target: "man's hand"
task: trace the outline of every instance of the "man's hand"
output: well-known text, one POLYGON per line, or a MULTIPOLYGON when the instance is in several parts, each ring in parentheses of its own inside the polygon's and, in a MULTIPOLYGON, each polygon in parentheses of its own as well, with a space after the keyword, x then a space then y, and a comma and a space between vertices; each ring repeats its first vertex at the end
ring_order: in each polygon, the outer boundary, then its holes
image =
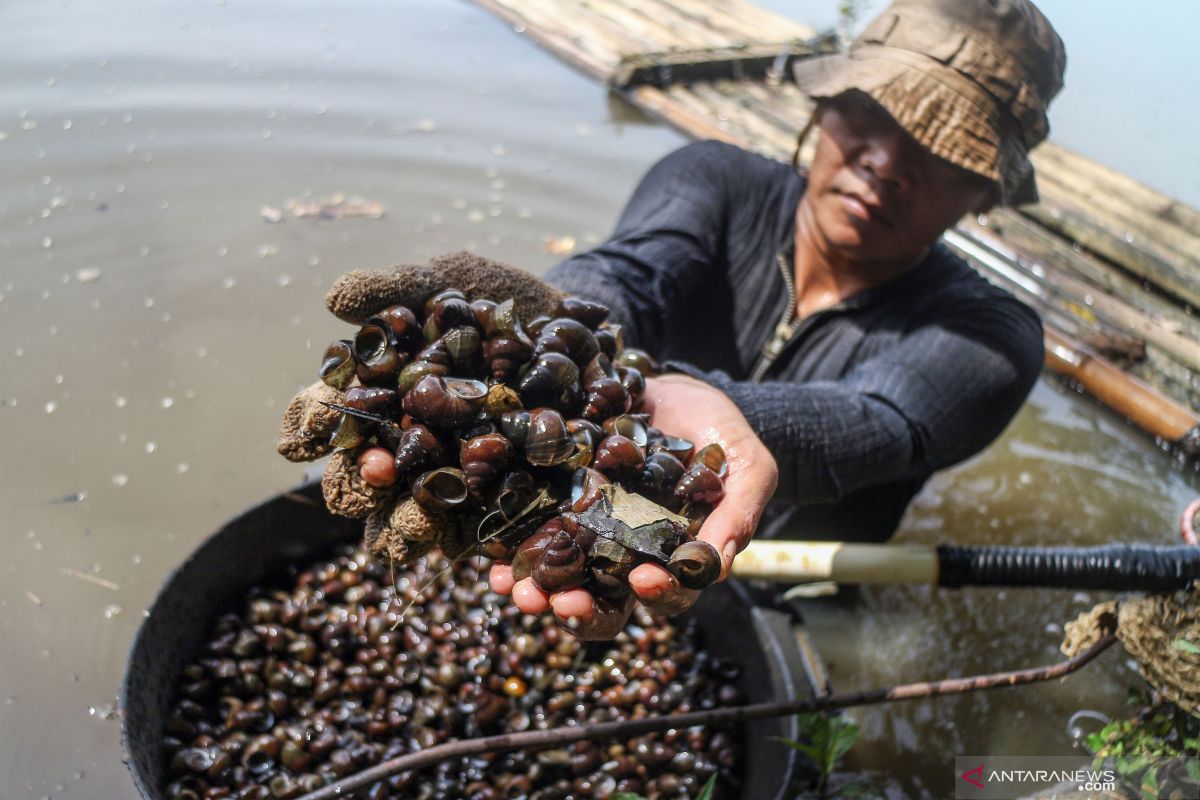
MULTIPOLYGON (((673 374, 647 380, 644 402, 653 425, 668 434, 693 441, 697 448, 716 441, 725 450, 729 468, 725 481, 725 495, 704 523, 697 537, 715 547, 722 559, 721 580, 728 576, 733 557, 748 544, 766 505, 775 490, 779 473, 774 459, 733 402, 720 390, 688 376, 673 374)), ((542 613, 550 609, 568 627, 583 639, 610 639, 621 630, 633 608, 634 596, 650 609, 667 614, 677 614, 691 606, 700 592, 683 588, 673 576, 659 565, 641 564, 630 573, 629 580, 633 593, 627 601, 616 605, 579 588, 547 596, 529 578, 513 583, 511 568, 506 564, 493 565, 490 576, 493 590, 501 594, 512 594, 514 602, 526 613, 542 613)))

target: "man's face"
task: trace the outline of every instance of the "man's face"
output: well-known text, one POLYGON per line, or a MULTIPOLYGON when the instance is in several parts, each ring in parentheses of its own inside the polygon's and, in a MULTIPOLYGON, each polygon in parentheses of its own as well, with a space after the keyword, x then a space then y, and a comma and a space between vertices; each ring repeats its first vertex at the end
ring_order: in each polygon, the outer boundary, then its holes
POLYGON ((914 262, 948 228, 968 212, 983 207, 994 182, 933 155, 907 133, 884 108, 862 92, 847 92, 821 104, 818 113, 820 131, 805 197, 820 243, 854 262, 914 262))

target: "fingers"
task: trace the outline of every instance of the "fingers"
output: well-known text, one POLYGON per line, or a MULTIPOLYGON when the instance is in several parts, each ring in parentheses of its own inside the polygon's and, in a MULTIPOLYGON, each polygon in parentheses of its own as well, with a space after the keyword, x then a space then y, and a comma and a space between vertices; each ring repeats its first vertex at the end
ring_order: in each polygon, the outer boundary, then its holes
POLYGON ((515 583, 512 588, 512 597, 514 602, 523 612, 531 614, 543 614, 551 608, 549 596, 535 585, 531 578, 525 578, 515 583))
POLYGON ((680 613, 691 606, 699 595, 699 591, 688 589, 680 585, 677 579, 666 570, 656 564, 643 564, 636 567, 630 572, 628 580, 633 592, 646 607, 655 612, 671 615, 680 613))
POLYGON ((722 560, 721 581, 728 577, 733 559, 750 541, 767 504, 775 492, 778 480, 777 466, 771 453, 755 438, 726 447, 729 468, 725 479, 724 496, 704 521, 697 538, 710 544, 716 549, 722 560))
POLYGON ((489 581, 492 591, 501 595, 508 595, 512 593, 515 582, 510 564, 494 563, 489 572, 489 581))
POLYGON ((585 591, 576 589, 557 594, 550 601, 560 624, 581 640, 609 640, 615 637, 625 626, 636 602, 632 594, 616 601, 601 597, 594 597, 585 591))

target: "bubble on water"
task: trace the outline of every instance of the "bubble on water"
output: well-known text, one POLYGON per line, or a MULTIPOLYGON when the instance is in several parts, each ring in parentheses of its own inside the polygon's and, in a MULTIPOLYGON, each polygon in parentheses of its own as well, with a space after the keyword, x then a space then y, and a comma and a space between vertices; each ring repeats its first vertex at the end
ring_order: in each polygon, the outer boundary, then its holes
POLYGON ((268 140, 272 137, 272 133, 271 129, 267 128, 263 128, 260 132, 260 138, 264 140, 268 140))
POLYGON ((120 605, 115 603, 106 606, 103 612, 106 619, 111 619, 120 615, 124 609, 120 605))
POLYGON ((473 209, 467 213, 467 220, 474 223, 481 223, 485 217, 484 213, 478 209, 473 209))
POLYGON ((167 409, 171 408, 174 404, 174 400, 171 396, 166 396, 161 399, 160 404, 163 409, 167 409))
POLYGON ((75 274, 75 281, 82 283, 90 283, 99 280, 102 274, 98 268, 85 268, 77 270, 75 274))
POLYGON ((52 247, 53 243, 52 238, 47 236, 43 238, 41 243, 43 248, 48 249, 52 247))
POLYGON ((124 408, 127 404, 127 398, 123 396, 118 395, 114 400, 115 404, 118 408, 124 408))
POLYGON ((314 267, 319 265, 321 261, 320 257, 317 255, 312 255, 307 259, 307 264, 314 267))
POLYGON ((144 256, 142 257, 148 256, 150 252, 150 248, 146 245, 142 245, 139 249, 139 255, 144 256))
POLYGON ((523 207, 517 210, 517 217, 520 219, 528 219, 532 218, 533 214, 532 210, 526 207, 523 207))
POLYGON ((143 299, 143 303, 144 307, 149 308, 153 307, 155 304, 155 298, 148 296, 143 299))
POLYGON ((218 247, 217 252, 218 257, 225 257, 228 253, 228 248, 223 245, 218 247))
POLYGON ((135 565, 140 565, 142 561, 142 557, 138 554, 134 553, 131 557, 131 563, 135 565))
POLYGON ((257 253, 260 258, 266 258, 278 255, 279 251, 278 246, 271 244, 262 244, 257 249, 257 253))
POLYGON ((64 130, 68 130, 72 128, 73 122, 69 119, 67 119, 62 122, 62 126, 64 130))
POLYGON ((237 279, 231 276, 226 276, 222 281, 222 288, 226 289, 230 289, 234 288, 237 284, 237 279))
POLYGON ((113 475, 111 479, 114 486, 122 487, 128 484, 129 480, 129 476, 124 473, 118 473, 113 475))
POLYGON ((451 207, 457 210, 465 210, 468 204, 466 198, 457 197, 451 200, 451 207))
POLYGON ((121 120, 123 123, 127 124, 131 123, 133 119, 133 115, 128 112, 122 115, 121 120))
POLYGON ((186 462, 180 462, 175 465, 176 472, 179 474, 183 474, 187 473, 190 469, 190 465, 186 462))
POLYGON ((280 274, 277 279, 277 285, 281 288, 285 287, 289 285, 291 281, 291 277, 286 274, 280 274))
POLYGON ((196 349, 196 356, 202 359, 208 356, 208 348, 204 346, 198 346, 196 349))
POLYGON ((8 131, 0 131, 0 142, 6 141, 9 137, 8 131))
POLYGON ((54 377, 54 382, 61 385, 65 380, 64 376, 60 374, 56 374, 54 377))
POLYGON ((57 408, 57 403, 54 401, 48 401, 44 406, 45 414, 51 414, 55 412, 57 408))
POLYGON ((157 448, 157 443, 153 441, 147 441, 144 446, 144 449, 147 454, 151 454, 155 452, 157 448))
POLYGON ((97 705, 89 705, 88 710, 89 716, 105 721, 114 719, 117 715, 117 711, 115 705, 111 703, 105 703, 97 705))

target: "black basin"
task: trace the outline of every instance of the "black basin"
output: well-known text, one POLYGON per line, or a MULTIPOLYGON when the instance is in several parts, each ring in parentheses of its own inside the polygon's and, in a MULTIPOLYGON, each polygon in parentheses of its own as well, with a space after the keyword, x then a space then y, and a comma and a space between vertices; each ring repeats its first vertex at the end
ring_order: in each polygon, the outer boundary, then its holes
MULTIPOLYGON (((245 512, 209 537, 165 582, 133 641, 120 694, 123 750, 136 787, 145 800, 163 800, 166 777, 161 741, 181 669, 201 647, 217 614, 232 607, 248 587, 259 582, 288 562, 313 560, 336 544, 361 537, 361 522, 331 515, 323 505, 318 484, 307 484, 294 491, 283 493, 245 512)), ((732 582, 708 588, 691 612, 699 620, 705 647, 718 655, 733 658, 742 665, 742 687, 749 703, 788 698, 807 691, 787 616, 777 611, 755 607, 744 588, 732 582)), ((743 797, 755 800, 784 800, 793 796, 787 787, 800 773, 799 756, 771 738, 797 736, 791 717, 748 723, 741 732, 743 797)))

